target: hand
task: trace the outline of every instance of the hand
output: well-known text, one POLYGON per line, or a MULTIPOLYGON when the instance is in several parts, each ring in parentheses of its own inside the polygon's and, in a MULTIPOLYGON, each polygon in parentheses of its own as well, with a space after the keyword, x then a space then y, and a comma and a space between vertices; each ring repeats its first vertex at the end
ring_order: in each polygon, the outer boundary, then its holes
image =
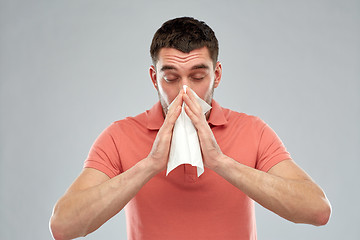
POLYGON ((183 100, 183 90, 181 90, 176 98, 174 103, 172 104, 167 113, 163 124, 159 131, 153 144, 152 149, 147 158, 150 160, 152 166, 156 173, 166 169, 170 149, 171 141, 173 130, 174 125, 181 112, 181 107, 183 100))
POLYGON ((206 120, 205 114, 203 114, 202 109, 193 93, 191 91, 187 91, 187 92, 183 94, 183 99, 185 103, 185 111, 191 120, 197 130, 204 163, 204 166, 213 170, 217 167, 218 163, 224 155, 223 154, 215 139, 215 138, 206 120))

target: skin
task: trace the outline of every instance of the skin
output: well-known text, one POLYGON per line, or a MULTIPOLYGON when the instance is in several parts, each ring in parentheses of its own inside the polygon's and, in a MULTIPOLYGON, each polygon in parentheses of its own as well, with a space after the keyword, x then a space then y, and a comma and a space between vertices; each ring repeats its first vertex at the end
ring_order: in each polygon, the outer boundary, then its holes
POLYGON ((180 113, 183 101, 185 105, 185 110, 197 129, 205 167, 211 169, 263 206, 284 218, 296 223, 306 223, 316 225, 323 225, 327 223, 331 213, 331 206, 324 193, 318 185, 299 167, 291 159, 280 162, 273 167, 266 173, 241 164, 223 154, 216 141, 206 120, 209 114, 203 115, 200 107, 191 91, 184 92, 181 86, 186 85, 193 89, 198 96, 207 102, 211 104, 213 90, 220 84, 222 69, 220 62, 213 63, 206 48, 196 49, 189 53, 185 53, 169 48, 160 49, 157 65, 150 67, 150 77, 158 93, 163 109, 165 120, 157 135, 149 155, 127 171, 111 179, 99 170, 85 168, 64 195, 56 204, 50 222, 50 228, 55 239, 70 239, 88 234, 94 231, 122 209, 151 178, 166 169, 173 127, 180 113), (168 111, 168 106, 175 98, 176 100, 168 111))
POLYGON ((208 51, 206 47, 194 50, 189 53, 183 53, 175 49, 169 48, 164 48, 159 51, 159 59, 157 63, 157 67, 153 66, 150 67, 150 76, 155 87, 158 93, 160 102, 163 108, 164 114, 166 114, 169 105, 179 93, 183 86, 186 85, 196 92, 196 94, 210 105, 213 95, 214 88, 217 88, 220 82, 222 73, 222 67, 220 62, 214 63, 210 60, 208 51))

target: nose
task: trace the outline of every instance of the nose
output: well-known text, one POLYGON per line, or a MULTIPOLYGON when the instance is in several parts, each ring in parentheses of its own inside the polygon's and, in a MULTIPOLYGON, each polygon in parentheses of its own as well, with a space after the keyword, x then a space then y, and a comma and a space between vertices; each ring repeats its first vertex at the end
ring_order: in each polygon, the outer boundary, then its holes
POLYGON ((187 78, 182 78, 180 82, 179 80, 179 84, 178 88, 179 86, 179 92, 182 88, 183 89, 184 84, 185 85, 191 88, 192 88, 191 83, 191 81, 187 78))

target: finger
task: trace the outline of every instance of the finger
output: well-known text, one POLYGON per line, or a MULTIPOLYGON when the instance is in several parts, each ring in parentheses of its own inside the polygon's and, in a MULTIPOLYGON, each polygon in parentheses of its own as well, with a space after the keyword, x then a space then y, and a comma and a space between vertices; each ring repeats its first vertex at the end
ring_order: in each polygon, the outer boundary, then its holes
POLYGON ((185 93, 183 97, 184 101, 188 106, 191 110, 192 111, 196 114, 201 114, 202 112, 201 106, 199 104, 195 96, 191 91, 187 91, 187 93, 185 93))
POLYGON ((181 112, 182 107, 180 106, 182 105, 178 106, 177 106, 175 110, 174 108, 174 111, 168 116, 167 116, 166 120, 166 124, 174 125, 181 112))
POLYGON ((172 109, 176 109, 179 105, 180 107, 183 101, 183 93, 184 93, 182 89, 176 97, 174 101, 171 105, 168 110, 168 113, 170 113, 172 109))
POLYGON ((197 100, 192 90, 189 88, 190 90, 185 93, 189 96, 189 97, 191 100, 195 102, 197 100))
POLYGON ((185 105, 184 109, 186 113, 194 125, 195 127, 198 131, 205 126, 207 126, 208 125, 204 114, 201 113, 199 114, 194 113, 189 107, 190 106, 185 105))
POLYGON ((196 121, 197 123, 198 117, 198 116, 194 114, 194 112, 190 110, 192 109, 188 108, 190 107, 186 105, 185 104, 184 109, 186 113, 189 117, 190 119, 194 124, 194 126, 196 121))
POLYGON ((175 123, 181 112, 181 106, 179 106, 170 114, 168 114, 162 126, 159 130, 159 134, 162 135, 164 134, 167 135, 171 136, 173 128, 174 128, 175 123))
POLYGON ((163 126, 164 129, 171 131, 175 123, 181 112, 183 99, 183 91, 181 90, 176 98, 174 102, 169 109, 168 113, 166 115, 165 120, 163 126))

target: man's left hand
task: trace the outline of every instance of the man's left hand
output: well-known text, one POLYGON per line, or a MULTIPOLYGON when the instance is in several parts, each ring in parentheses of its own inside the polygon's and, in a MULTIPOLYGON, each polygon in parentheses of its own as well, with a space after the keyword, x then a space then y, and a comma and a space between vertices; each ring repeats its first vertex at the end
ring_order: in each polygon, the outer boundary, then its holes
POLYGON ((183 99, 185 103, 185 111, 191 120, 197 130, 204 163, 205 167, 214 170, 223 155, 223 154, 215 139, 215 138, 207 122, 206 117, 203 113, 202 109, 193 93, 190 90, 183 94, 183 99))

